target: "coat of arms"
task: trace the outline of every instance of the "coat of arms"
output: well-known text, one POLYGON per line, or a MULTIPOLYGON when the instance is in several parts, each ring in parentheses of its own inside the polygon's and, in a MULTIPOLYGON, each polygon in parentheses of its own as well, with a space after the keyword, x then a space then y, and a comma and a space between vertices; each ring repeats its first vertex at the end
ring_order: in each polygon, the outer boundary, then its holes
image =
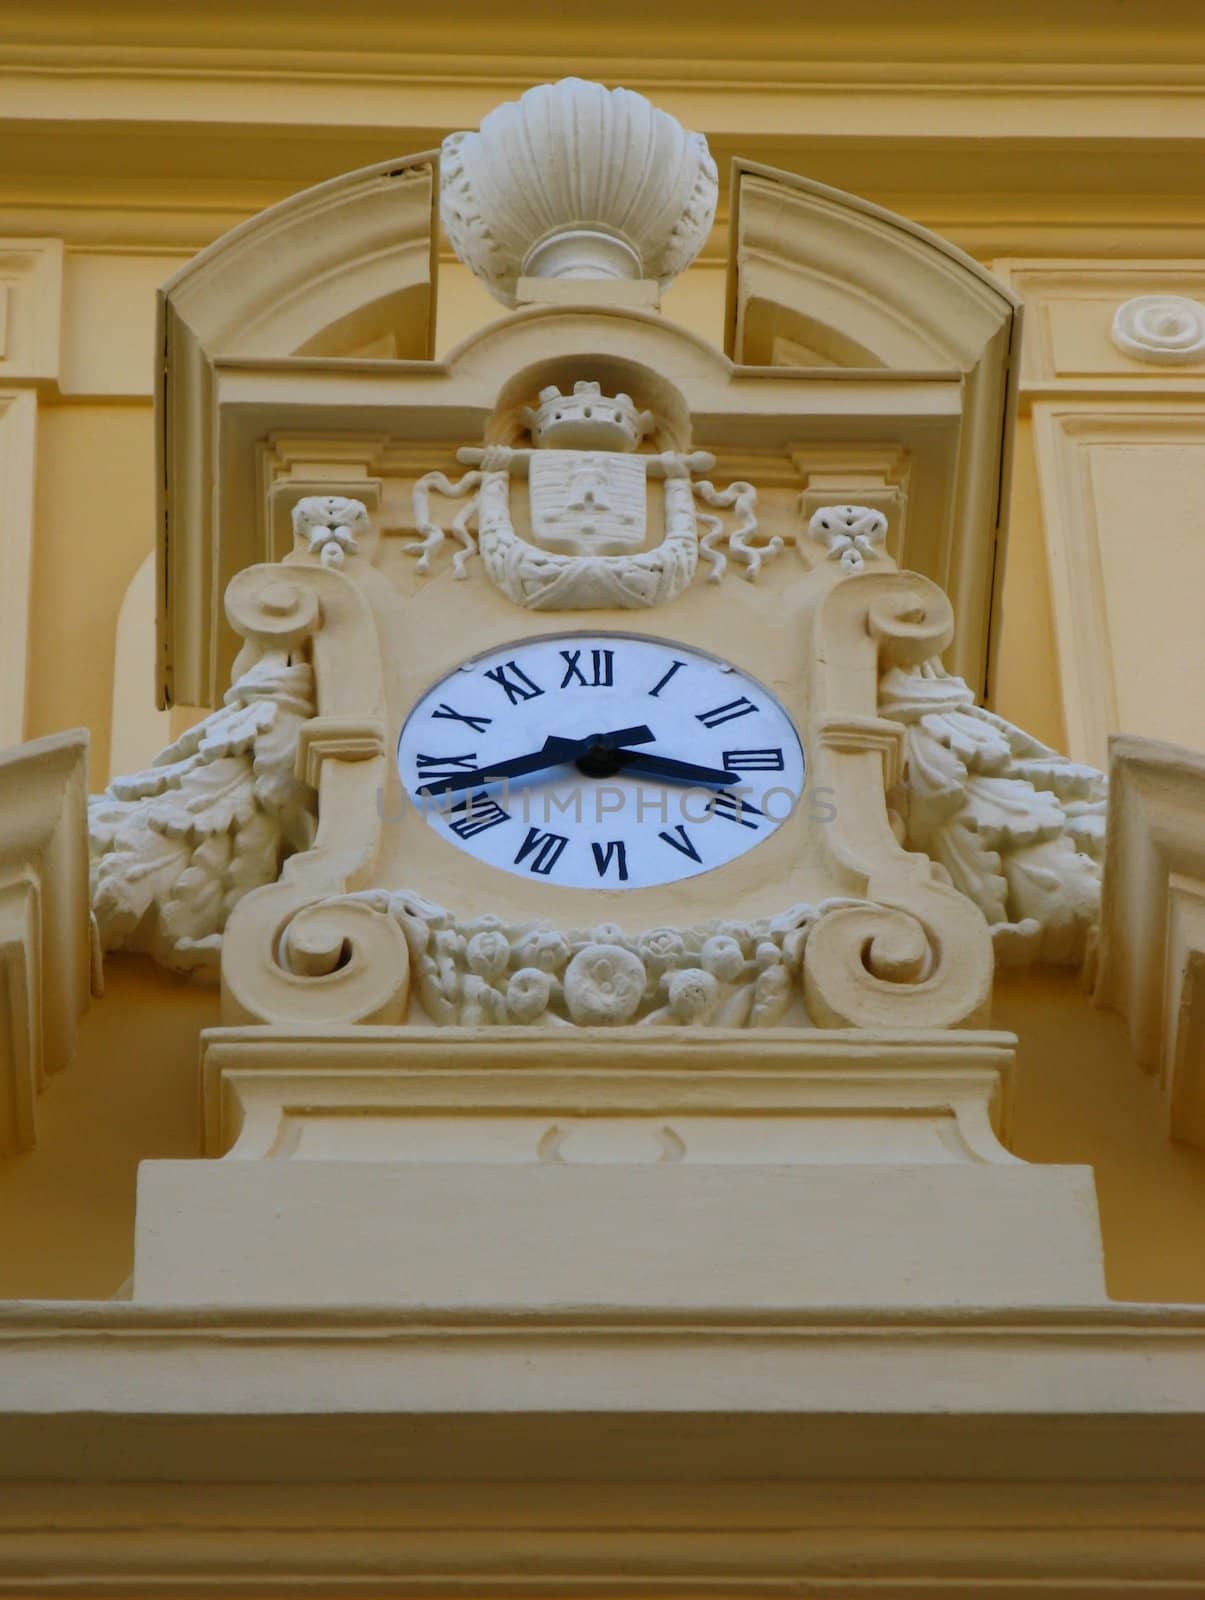
POLYGON ((448 533, 430 519, 430 490, 456 497, 475 491, 448 529, 463 547, 453 557, 454 576, 465 577, 465 563, 478 551, 490 579, 517 604, 536 610, 649 607, 675 598, 695 577, 700 550, 710 564, 709 579, 719 581, 727 564, 719 543, 742 562, 750 579, 783 545, 778 536, 759 547, 747 541, 757 533, 756 489, 742 481, 721 490, 692 475, 715 467, 715 458, 706 452, 640 452, 640 446, 656 425, 651 412, 639 410, 628 394, 606 396, 598 382, 583 380, 566 396, 555 385, 540 391, 537 406, 524 408, 522 418, 533 440, 530 449, 498 445, 461 448, 458 459, 473 469, 454 485, 441 472, 427 473, 414 487, 415 524, 422 540, 411 548, 423 573, 448 533), (647 550, 649 486, 659 479, 664 489, 664 537, 647 550), (527 478, 530 538, 522 538, 514 527, 511 499, 515 481, 527 478), (696 498, 716 508, 734 508, 737 526, 726 530, 720 517, 698 510, 696 498))

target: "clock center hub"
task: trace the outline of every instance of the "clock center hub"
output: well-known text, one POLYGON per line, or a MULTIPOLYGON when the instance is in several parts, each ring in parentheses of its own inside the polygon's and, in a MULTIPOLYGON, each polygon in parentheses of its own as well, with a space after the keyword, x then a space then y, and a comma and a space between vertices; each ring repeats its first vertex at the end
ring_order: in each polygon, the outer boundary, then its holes
POLYGON ((622 769, 624 762, 622 753, 601 740, 590 745, 577 759, 575 765, 580 772, 589 777, 602 779, 614 776, 622 769))

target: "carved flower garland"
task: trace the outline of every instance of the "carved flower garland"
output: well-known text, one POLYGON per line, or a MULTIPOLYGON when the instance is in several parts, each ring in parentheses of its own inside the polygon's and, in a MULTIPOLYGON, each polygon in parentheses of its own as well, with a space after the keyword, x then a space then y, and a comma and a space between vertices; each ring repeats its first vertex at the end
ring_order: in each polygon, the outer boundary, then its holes
POLYGON ((432 1022, 462 1025, 620 1026, 625 1024, 766 1027, 782 1022, 792 1004, 798 1006, 794 1020, 806 1026, 798 980, 808 932, 827 911, 860 902, 838 900, 796 905, 778 917, 743 923, 713 923, 682 929, 661 926, 631 936, 613 923, 568 933, 540 924, 507 925, 492 915, 461 923, 447 910, 414 894, 369 891, 356 895, 397 918, 407 938, 418 999, 432 1022))

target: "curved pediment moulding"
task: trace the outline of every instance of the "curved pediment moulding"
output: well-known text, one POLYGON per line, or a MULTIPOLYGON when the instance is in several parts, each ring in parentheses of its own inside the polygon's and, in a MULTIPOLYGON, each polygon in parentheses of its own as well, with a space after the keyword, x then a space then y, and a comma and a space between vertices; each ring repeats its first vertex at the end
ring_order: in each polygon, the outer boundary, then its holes
POLYGON ((953 244, 908 219, 864 199, 806 178, 746 160, 734 162, 726 348, 733 358, 747 364, 785 365, 774 359, 773 340, 778 337, 811 342, 816 365, 881 367, 899 370, 974 369, 1020 309, 1020 302, 1004 284, 953 244))
POLYGON ((352 356, 366 353, 363 346, 388 339, 389 346, 376 352, 397 359, 429 359, 433 349, 434 248, 433 210, 438 154, 431 151, 379 163, 340 176, 293 195, 227 232, 165 282, 159 296, 209 354, 257 358, 289 356, 352 356))
POLYGON ((943 504, 913 507, 900 554, 900 564, 933 578, 950 596, 960 621, 948 663, 981 693, 988 685, 989 619, 1003 562, 997 548, 1007 527, 1006 487, 1015 407, 1013 367, 1019 350, 1020 301, 985 269, 938 235, 856 196, 752 162, 736 161, 732 176, 726 348, 735 361, 750 365, 927 373, 955 371, 963 375, 962 443, 950 493, 943 504))
POLYGON ((351 357, 429 361, 433 351, 437 231, 434 214, 438 154, 430 152, 361 169, 301 192, 232 229, 189 262, 159 292, 157 343, 164 363, 156 393, 159 500, 158 577, 159 704, 215 704, 230 662, 220 626, 221 594, 235 572, 274 553, 257 536, 255 518, 245 514, 227 524, 215 512, 222 465, 215 447, 215 363, 351 357))

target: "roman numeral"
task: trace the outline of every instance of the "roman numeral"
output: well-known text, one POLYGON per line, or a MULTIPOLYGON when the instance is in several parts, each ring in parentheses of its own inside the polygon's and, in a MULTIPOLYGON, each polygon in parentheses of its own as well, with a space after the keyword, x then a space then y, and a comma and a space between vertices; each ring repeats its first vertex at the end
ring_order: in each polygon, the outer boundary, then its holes
POLYGON ((482 832, 509 820, 511 816, 493 798, 470 794, 468 798, 450 809, 447 815, 458 819, 449 822, 450 829, 463 840, 467 840, 482 832))
POLYGON ((658 837, 672 847, 696 862, 702 865, 702 859, 682 823, 674 826, 673 832, 667 831, 660 832, 658 837), (675 832, 679 837, 675 838, 675 832))
POLYGON ((503 665, 487 670, 484 675, 504 690, 511 705, 540 696, 545 692, 512 660, 503 665))
POLYGON ((463 714, 445 703, 441 703, 431 714, 434 719, 452 720, 470 726, 475 732, 482 733, 490 724, 492 719, 488 717, 475 716, 463 714))
POLYGON ((713 729, 725 723, 756 712, 758 708, 745 695, 703 713, 696 715, 696 719, 709 729, 713 729))
POLYGON ((763 748, 765 749, 731 750, 723 752, 722 764, 725 769, 731 771, 784 771, 784 756, 781 748, 763 748))
POLYGON ((567 664, 565 675, 559 687, 563 688, 575 683, 593 687, 613 686, 613 649, 594 649, 590 651, 592 676, 588 679, 578 664, 582 654, 581 650, 561 650, 560 654, 567 664))
POLYGON ((760 809, 746 802, 738 796, 728 791, 720 790, 714 794, 708 806, 708 814, 753 829, 758 828, 758 823, 750 819, 750 815, 758 817, 764 816, 760 809))
POLYGON ((514 864, 521 864, 530 856, 529 870, 544 876, 549 876, 568 843, 568 838, 554 833, 542 831, 532 825, 528 830, 524 841, 514 858, 514 864))
POLYGON ((662 688, 666 686, 677 672, 687 664, 683 661, 675 659, 669 668, 653 689, 649 691, 650 697, 658 697, 662 688))
POLYGON ((458 771, 475 771, 477 767, 477 758, 475 752, 459 756, 434 756, 418 753, 416 757, 417 774, 421 783, 436 783, 453 776, 458 771))
POLYGON ((616 861, 619 882, 628 881, 628 871, 626 857, 626 844, 620 840, 609 841, 605 846, 592 842, 592 850, 599 878, 606 877, 613 859, 616 861))

